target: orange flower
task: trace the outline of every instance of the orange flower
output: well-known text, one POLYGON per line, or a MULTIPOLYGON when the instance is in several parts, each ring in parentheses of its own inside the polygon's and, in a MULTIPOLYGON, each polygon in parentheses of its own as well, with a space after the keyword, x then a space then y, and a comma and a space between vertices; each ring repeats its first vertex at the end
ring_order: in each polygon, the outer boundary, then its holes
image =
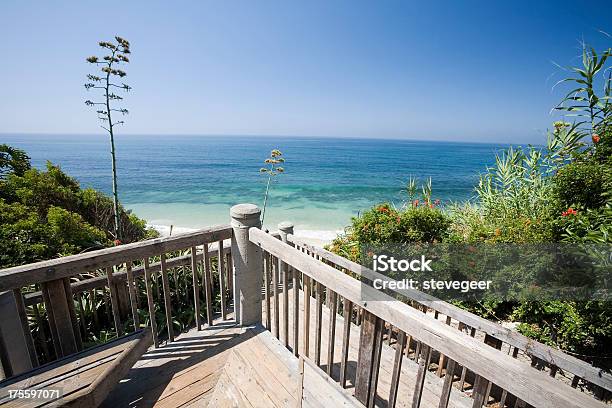
POLYGON ((113 242, 115 246, 118 246, 122 244, 122 243, 119 239, 115 239, 113 242))
POLYGON ((569 216, 570 215, 577 215, 577 211, 575 210, 571 207, 569 207, 566 211, 562 212, 562 216, 565 217, 569 216))
POLYGON ((592 139, 593 143, 595 144, 599 143, 600 139, 599 135, 597 134, 593 134, 592 139))
POLYGON ((501 235, 501 231, 500 228, 496 228, 494 232, 495 237, 496 236, 500 236, 501 235))

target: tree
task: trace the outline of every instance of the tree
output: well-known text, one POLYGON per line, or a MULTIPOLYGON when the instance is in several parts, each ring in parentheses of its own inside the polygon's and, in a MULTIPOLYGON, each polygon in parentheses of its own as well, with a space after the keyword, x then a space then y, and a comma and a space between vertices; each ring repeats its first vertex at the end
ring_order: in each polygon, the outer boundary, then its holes
POLYGON ((85 100, 85 105, 96 108, 98 118, 102 123, 101 127, 109 133, 111 149, 113 205, 114 209, 114 231, 116 240, 120 240, 120 221, 117 182, 116 161, 114 137, 114 129, 116 125, 124 124, 123 120, 113 122, 112 113, 116 112, 122 115, 128 115, 128 109, 113 107, 113 104, 124 99, 113 92, 116 88, 127 92, 132 88, 124 83, 118 84, 114 82, 117 78, 124 78, 127 74, 122 69, 116 68, 121 64, 129 63, 130 43, 121 37, 115 36, 116 43, 103 41, 98 43, 107 55, 101 57, 91 56, 85 60, 91 64, 101 66, 101 76, 91 74, 87 75, 89 82, 84 85, 87 90, 98 89, 102 92, 102 101, 85 100))
POLYGON ((265 212, 268 199, 269 191, 272 178, 284 172, 284 168, 279 166, 279 164, 284 163, 286 159, 282 158, 282 153, 279 149, 275 149, 271 151, 270 157, 266 159, 264 163, 270 167, 266 168, 261 168, 260 173, 269 175, 268 177, 264 199, 261 222, 263 226, 265 216, 265 212))
POLYGON ((23 176, 24 173, 31 168, 30 161, 30 157, 23 150, 12 147, 6 144, 0 144, 0 180, 4 179, 8 174, 13 173, 19 176, 23 176))

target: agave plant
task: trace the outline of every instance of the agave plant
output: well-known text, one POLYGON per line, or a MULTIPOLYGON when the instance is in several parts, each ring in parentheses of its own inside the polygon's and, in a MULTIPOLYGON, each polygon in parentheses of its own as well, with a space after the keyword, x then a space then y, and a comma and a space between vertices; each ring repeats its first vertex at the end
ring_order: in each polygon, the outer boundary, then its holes
POLYGON ((261 222, 263 226, 265 217, 265 213, 269 195, 270 187, 272 179, 280 174, 284 173, 284 167, 279 166, 286 161, 282 156, 282 152, 278 149, 274 149, 264 163, 270 167, 263 167, 259 170, 261 174, 267 174, 268 178, 264 197, 264 201, 263 205, 261 222))

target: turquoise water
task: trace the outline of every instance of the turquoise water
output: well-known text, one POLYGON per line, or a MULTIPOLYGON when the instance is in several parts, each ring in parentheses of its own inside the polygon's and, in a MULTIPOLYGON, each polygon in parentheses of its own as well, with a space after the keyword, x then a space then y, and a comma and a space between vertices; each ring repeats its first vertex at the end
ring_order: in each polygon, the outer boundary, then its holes
MULTIPOLYGON (((258 172, 271 149, 278 148, 284 152, 286 172, 273 184, 265 223, 271 227, 284 220, 293 221, 298 229, 313 230, 339 230, 348 224, 352 216, 378 202, 391 201, 400 206, 406 197, 403 188, 410 175, 433 180, 433 196, 445 202, 470 198, 479 173, 494 162, 494 155, 505 145, 396 140, 313 138, 174 136, 119 136, 117 143, 119 192, 122 203, 153 224, 192 228, 228 222, 229 207, 235 203, 250 202, 262 205, 266 179, 258 172)), ((109 193, 111 188, 109 146, 105 136, 0 135, 0 142, 26 149, 36 167, 43 167, 47 159, 58 164, 84 186, 90 186, 109 193)))

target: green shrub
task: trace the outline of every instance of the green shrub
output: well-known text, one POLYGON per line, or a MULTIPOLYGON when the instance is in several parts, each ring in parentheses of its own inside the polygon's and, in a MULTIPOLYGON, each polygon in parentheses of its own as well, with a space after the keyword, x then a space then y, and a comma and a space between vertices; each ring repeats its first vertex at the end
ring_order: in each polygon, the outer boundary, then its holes
POLYGON ((553 193, 559 201, 560 207, 563 211, 570 207, 588 209, 595 209, 599 208, 605 204, 606 200, 603 194, 609 187, 612 176, 612 169, 608 166, 590 160, 588 161, 576 161, 568 164, 560 168, 553 178, 553 193))
POLYGON ((386 243, 433 242, 443 241, 448 235, 448 229, 450 225, 450 219, 441 209, 432 205, 413 205, 403 210, 396 210, 386 203, 377 206, 365 212, 361 216, 353 218, 352 226, 353 238, 362 244, 386 243))
MULTIPOLYGON (((111 245, 113 240, 113 207, 112 200, 103 194, 92 189, 81 190, 79 183, 56 166, 48 162, 45 171, 29 168, 29 161, 11 167, 7 165, 3 167, 10 170, 0 178, 0 268, 18 265, 76 253, 95 248, 111 245)), ((121 207, 120 211, 124 244, 158 235, 155 231, 146 229, 145 222, 121 207)))
POLYGON ((101 231, 85 222, 79 214, 73 213, 59 207, 52 206, 49 209, 47 216, 48 225, 53 238, 61 247, 62 254, 71 254, 81 250, 95 248, 99 248, 110 245, 110 243, 103 231, 101 231))

